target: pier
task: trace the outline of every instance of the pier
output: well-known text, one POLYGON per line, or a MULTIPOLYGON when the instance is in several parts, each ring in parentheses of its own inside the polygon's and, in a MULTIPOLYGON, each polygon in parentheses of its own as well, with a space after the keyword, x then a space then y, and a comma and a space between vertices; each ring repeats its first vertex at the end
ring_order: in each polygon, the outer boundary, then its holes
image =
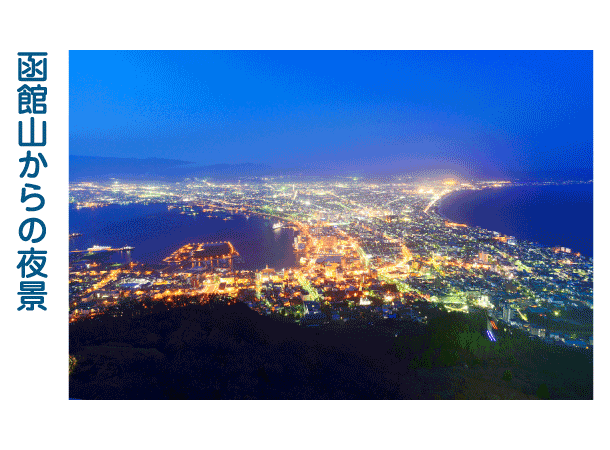
POLYGON ((90 249, 84 250, 71 250, 70 253, 92 253, 103 252, 128 251, 132 250, 136 247, 127 246, 125 246, 121 248, 106 248, 95 250, 90 249))

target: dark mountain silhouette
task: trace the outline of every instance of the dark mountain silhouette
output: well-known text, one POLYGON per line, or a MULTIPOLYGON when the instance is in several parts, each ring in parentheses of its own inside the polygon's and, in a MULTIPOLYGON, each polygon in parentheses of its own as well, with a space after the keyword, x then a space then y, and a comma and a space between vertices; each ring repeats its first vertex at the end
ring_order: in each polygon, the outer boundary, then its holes
MULTIPOLYGON (((84 399, 368 399, 539 398, 538 393, 544 392, 545 398, 592 398, 592 374, 577 367, 587 367, 588 355, 560 354, 542 357, 528 347, 500 357, 491 355, 485 342, 477 348, 478 334, 471 331, 467 323, 441 317, 426 326, 413 322, 381 320, 373 324, 340 324, 311 328, 260 315, 243 304, 192 305, 144 315, 132 308, 133 317, 100 317, 70 324, 70 353, 77 361, 70 378, 70 397, 84 399), (570 380, 559 378, 568 361, 571 365, 570 380), (515 377, 509 382, 502 380, 502 375, 509 367, 515 377), (467 339, 455 339, 457 332, 467 339)), ((525 346, 532 342, 525 337, 525 346)))
POLYGON ((153 158, 140 159, 134 158, 100 157, 70 155, 69 162, 69 173, 71 181, 85 181, 106 180, 111 177, 124 179, 163 180, 180 180, 191 177, 203 178, 209 176, 217 178, 228 177, 242 177, 263 176, 272 173, 271 169, 265 165, 249 163, 233 164, 198 165, 192 162, 171 159, 153 158))

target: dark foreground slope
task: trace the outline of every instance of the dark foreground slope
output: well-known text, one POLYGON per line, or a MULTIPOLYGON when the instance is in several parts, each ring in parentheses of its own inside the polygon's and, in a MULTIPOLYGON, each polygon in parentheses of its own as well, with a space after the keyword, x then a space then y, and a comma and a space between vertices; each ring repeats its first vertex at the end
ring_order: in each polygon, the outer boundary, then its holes
POLYGON ((438 327, 388 320, 365 326, 343 324, 318 328, 307 328, 262 316, 239 303, 234 305, 191 306, 130 318, 107 317, 70 324, 70 354, 76 357, 76 365, 70 377, 70 397, 84 399, 409 399, 493 398, 522 399, 544 397, 579 398, 591 398, 586 379, 581 394, 572 390, 564 392, 552 386, 552 380, 557 374, 519 363, 512 354, 508 356, 513 364, 510 368, 503 357, 485 357, 484 352, 465 348, 464 342, 446 346, 438 327), (510 379, 501 379, 507 369, 512 369, 510 379))

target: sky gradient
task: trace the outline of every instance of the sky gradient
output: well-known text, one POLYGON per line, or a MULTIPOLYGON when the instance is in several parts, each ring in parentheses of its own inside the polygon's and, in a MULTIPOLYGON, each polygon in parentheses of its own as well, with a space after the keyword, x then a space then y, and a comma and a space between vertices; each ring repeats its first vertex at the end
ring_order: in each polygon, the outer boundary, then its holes
POLYGON ((575 170, 593 171, 593 53, 589 51, 240 51, 177 51, 173 52, 70 51, 70 155, 180 159, 201 165, 247 163, 264 164, 277 169, 306 168, 323 172, 333 169, 387 173, 425 169, 446 169, 473 176, 506 176, 575 170))

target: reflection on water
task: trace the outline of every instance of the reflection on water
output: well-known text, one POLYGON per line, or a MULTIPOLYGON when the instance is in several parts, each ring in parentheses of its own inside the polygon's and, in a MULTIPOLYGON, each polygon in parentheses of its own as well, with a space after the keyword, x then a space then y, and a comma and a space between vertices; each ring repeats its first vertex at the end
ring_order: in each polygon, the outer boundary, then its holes
POLYGON ((570 248, 588 257, 593 256, 593 184, 574 184, 568 185, 513 187, 462 192, 450 196, 442 201, 439 212, 452 221, 480 227, 499 232, 521 239, 537 242, 546 247, 561 246, 570 248))
POLYGON ((292 245, 294 237, 294 230, 287 228, 272 230, 272 221, 253 215, 248 216, 231 214, 232 220, 222 220, 230 215, 215 212, 215 217, 209 219, 205 214, 190 215, 182 214, 177 210, 168 211, 167 205, 163 204, 153 205, 111 205, 103 208, 70 210, 70 233, 82 233, 70 239, 70 250, 85 250, 96 245, 109 246, 119 248, 127 245, 135 247, 134 250, 121 252, 101 252, 91 257, 105 261, 121 263, 133 261, 151 263, 159 263, 178 248, 190 242, 207 242, 230 241, 240 253, 240 257, 233 262, 236 269, 259 270, 268 266, 277 269, 288 268, 296 265, 296 259, 292 245))

